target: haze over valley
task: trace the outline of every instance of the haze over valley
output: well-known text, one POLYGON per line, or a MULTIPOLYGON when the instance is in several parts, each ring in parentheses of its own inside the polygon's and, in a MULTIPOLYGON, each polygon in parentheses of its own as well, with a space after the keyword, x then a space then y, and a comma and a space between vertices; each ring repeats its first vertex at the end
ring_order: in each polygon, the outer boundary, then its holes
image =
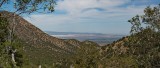
POLYGON ((102 46, 104 46, 104 45, 112 43, 112 42, 117 40, 127 35, 123 35, 109 34, 95 33, 89 33, 75 32, 61 32, 49 31, 45 31, 46 33, 52 36, 63 39, 76 39, 80 41, 86 41, 86 40, 95 42, 102 46))

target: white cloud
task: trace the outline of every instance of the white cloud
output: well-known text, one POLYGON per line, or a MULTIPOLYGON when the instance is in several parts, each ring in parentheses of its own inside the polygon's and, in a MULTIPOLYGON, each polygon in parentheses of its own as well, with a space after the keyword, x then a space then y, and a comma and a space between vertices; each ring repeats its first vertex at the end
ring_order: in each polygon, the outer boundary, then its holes
POLYGON ((114 17, 118 15, 119 16, 130 15, 134 15, 140 13, 144 12, 143 11, 143 8, 146 6, 134 6, 122 7, 118 7, 120 6, 128 3, 132 0, 61 0, 56 4, 58 4, 55 9, 56 10, 66 11, 68 13, 68 17, 73 16, 70 18, 82 18, 80 17, 87 18, 91 18, 93 17, 100 18, 104 17, 107 18, 111 16, 115 16, 114 17), (103 10, 98 10, 94 8, 98 8, 103 10), (86 10, 89 9, 91 10, 86 10))
POLYGON ((62 10, 66 11, 70 14, 76 15, 83 11, 83 10, 91 8, 101 8, 106 10, 110 8, 114 8, 114 7, 122 5, 130 1, 131 0, 61 0, 56 4, 58 4, 55 9, 58 10, 62 10))
POLYGON ((64 19, 64 23, 66 19, 67 21, 69 18, 75 20, 72 18, 79 18, 83 17, 88 18, 96 17, 96 18, 100 17, 100 18, 104 16, 105 17, 115 16, 118 15, 118 16, 121 15, 134 15, 138 13, 142 13, 144 11, 142 11, 144 7, 145 6, 136 7, 138 6, 130 6, 123 8, 125 7, 117 7, 123 5, 131 1, 129 0, 60 0, 56 3, 58 4, 55 8, 55 10, 65 11, 68 13, 65 15, 55 15, 57 16, 53 15, 53 16, 49 14, 36 15, 32 15, 30 16, 36 19, 40 19, 37 21, 48 21, 57 20, 59 22, 63 22, 64 19), (94 8, 99 8, 103 10, 105 11, 98 10, 94 8), (91 9, 86 11, 85 11, 86 9, 91 9), (46 20, 41 20, 45 18, 46 18, 46 20))
POLYGON ((131 0, 59 0, 55 8, 56 11, 64 11, 67 13, 65 14, 36 14, 29 16, 32 18, 28 18, 26 17, 27 20, 31 22, 35 25, 45 30, 50 27, 58 26, 65 23, 77 23, 86 22, 87 23, 92 22, 96 22, 97 20, 97 23, 104 22, 118 21, 121 21, 125 19, 125 21, 124 22, 128 20, 131 17, 136 15, 137 14, 141 14, 143 13, 143 9, 147 6, 143 5, 138 6, 134 5, 125 5, 129 3, 130 3, 131 0))

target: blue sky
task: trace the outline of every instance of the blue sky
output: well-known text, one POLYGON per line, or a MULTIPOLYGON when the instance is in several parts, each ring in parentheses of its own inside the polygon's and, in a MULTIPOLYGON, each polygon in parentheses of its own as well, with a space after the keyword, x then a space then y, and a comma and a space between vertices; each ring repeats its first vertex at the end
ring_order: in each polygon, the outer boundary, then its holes
POLYGON ((127 21, 134 16, 138 14, 140 15, 143 14, 143 9, 149 5, 154 6, 158 5, 160 2, 160 0, 57 0, 57 4, 55 7, 55 12, 51 14, 42 14, 38 13, 30 15, 27 17, 24 16, 25 19, 31 23, 38 27, 44 31, 49 31, 68 32, 81 32, 96 33, 115 34, 129 34, 130 29, 131 25, 127 21))

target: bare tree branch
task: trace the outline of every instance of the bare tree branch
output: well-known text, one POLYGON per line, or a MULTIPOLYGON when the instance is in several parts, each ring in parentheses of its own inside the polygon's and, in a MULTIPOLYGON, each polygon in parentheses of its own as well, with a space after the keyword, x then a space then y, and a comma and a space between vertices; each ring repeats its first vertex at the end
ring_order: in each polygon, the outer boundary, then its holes
POLYGON ((0 3, 0 7, 2 7, 2 6, 6 0, 4 0, 0 3))

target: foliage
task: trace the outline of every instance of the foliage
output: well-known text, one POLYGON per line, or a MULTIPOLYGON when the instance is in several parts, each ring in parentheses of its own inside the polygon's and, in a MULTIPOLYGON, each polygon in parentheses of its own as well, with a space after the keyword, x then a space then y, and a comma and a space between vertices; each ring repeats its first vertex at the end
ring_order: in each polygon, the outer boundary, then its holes
POLYGON ((160 32, 160 5, 157 6, 152 8, 149 6, 148 7, 144 9, 144 15, 137 15, 130 20, 127 21, 130 22, 132 25, 131 33, 136 33, 140 32, 145 29, 150 29, 157 32, 160 32))
POLYGON ((7 18, 1 17, 0 18, 0 43, 1 45, 3 41, 4 43, 7 38, 8 32, 7 26, 8 28, 8 23, 6 19, 7 18))
POLYGON ((81 44, 79 49, 77 49, 76 54, 71 57, 70 59, 72 63, 72 66, 76 68, 93 68, 98 67, 99 63, 100 54, 99 56, 100 52, 99 54, 100 47, 99 47, 95 44, 91 42, 90 44, 83 43, 82 46, 81 44))
POLYGON ((8 27, 9 24, 6 18, 4 17, 0 17, 0 67, 10 68, 14 67, 21 66, 23 65, 24 59, 22 53, 22 44, 18 41, 20 40, 18 40, 15 38, 14 37, 15 41, 13 42, 9 42, 8 39, 9 32, 8 27), (13 63, 12 59, 12 55, 11 55, 13 51, 13 50, 17 50, 17 52, 15 52, 15 58, 16 64, 13 63))
POLYGON ((14 7, 11 7, 15 9, 13 11, 16 13, 22 14, 23 13, 29 13, 29 14, 38 11, 36 12, 40 11, 44 11, 49 12, 47 11, 53 12, 54 11, 54 7, 56 3, 55 0, 13 0, 15 1, 9 0, 1 0, 0 3, 0 9, 2 10, 6 10, 7 12, 6 5, 12 4, 11 5, 14 7))
POLYGON ((141 68, 141 66, 144 67, 156 67, 160 65, 159 61, 160 57, 160 33, 158 32, 153 31, 150 29, 146 29, 141 32, 136 34, 129 38, 129 42, 127 43, 129 43, 128 47, 130 48, 129 53, 130 54, 137 59, 137 63, 141 68), (155 60, 156 58, 156 62, 155 60))
POLYGON ((144 13, 144 15, 138 15, 134 17, 130 20, 128 21, 133 25, 132 28, 131 32, 132 34, 129 38, 128 46, 130 49, 130 51, 129 51, 131 55, 135 57, 137 59, 137 63, 139 67, 151 67, 155 68, 156 67, 160 67, 159 64, 160 66, 159 58, 160 60, 160 5, 157 6, 152 8, 150 7, 145 8, 144 13))

